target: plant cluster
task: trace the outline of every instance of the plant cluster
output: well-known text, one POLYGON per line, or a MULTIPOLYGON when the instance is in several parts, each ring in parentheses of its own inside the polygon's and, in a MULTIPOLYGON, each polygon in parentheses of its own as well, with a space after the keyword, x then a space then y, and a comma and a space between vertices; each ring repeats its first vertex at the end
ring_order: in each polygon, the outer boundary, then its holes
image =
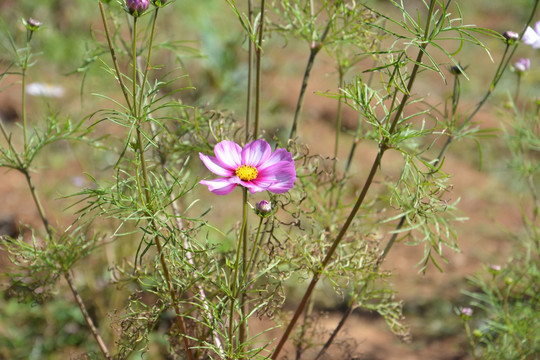
MULTIPOLYGON (((376 5, 347 0, 226 1, 243 34, 245 77, 245 113, 241 117, 192 98, 198 79, 188 77, 187 57, 199 59, 197 51, 180 41, 162 40, 161 26, 176 2, 161 0, 128 0, 116 2, 100 1, 95 5, 101 21, 92 30, 86 57, 77 71, 90 79, 96 69, 108 78, 107 90, 95 95, 107 105, 97 107, 76 121, 52 113, 43 120, 27 115, 30 71, 37 65, 34 42, 44 24, 31 18, 23 22, 26 34, 22 47, 5 23, 1 31, 10 58, 1 79, 16 76, 21 79, 21 126, 8 126, 1 121, 0 166, 22 174, 43 226, 24 229, 18 237, 3 236, 0 245, 11 261, 5 272, 5 294, 11 299, 34 303, 54 313, 57 305, 70 310, 59 326, 85 327, 95 341, 72 337, 91 358, 130 359, 139 356, 190 359, 280 359, 285 356, 325 358, 353 310, 361 308, 381 315, 391 331, 406 341, 410 336, 402 312, 402 305, 388 279, 392 272, 381 266, 398 241, 423 248, 423 257, 417 260, 422 271, 445 260, 446 247, 458 251, 455 222, 464 220, 451 197, 450 175, 443 170, 446 153, 455 140, 481 141, 483 133, 472 121, 502 79, 518 46, 524 42, 534 47, 538 40, 528 27, 514 37, 466 24, 457 1, 423 0, 412 6, 403 1, 389 1, 399 17, 390 16, 376 5), (275 36, 292 43, 305 42, 307 60, 294 112, 283 130, 272 135, 260 105, 265 104, 263 61, 275 36), (86 186, 63 196, 74 222, 52 221, 34 176, 37 164, 54 144, 83 144, 91 167, 85 168, 86 186), (337 72, 336 91, 319 94, 336 100, 336 126, 329 158, 311 151, 303 136, 306 116, 303 105, 313 68, 322 54, 328 54, 337 72), (469 76, 457 57, 463 48, 481 47, 489 59, 491 55, 481 39, 496 39, 503 52, 486 93, 471 110, 461 110, 461 81, 469 76), (345 305, 342 319, 334 330, 319 339, 317 301, 331 294, 345 305), (432 104, 427 94, 418 93, 417 84, 434 73, 441 84, 453 83, 452 96, 442 104, 432 104), (354 129, 345 130, 341 121, 346 106, 358 116, 354 129), (374 147, 373 158, 357 152, 361 141, 374 147), (60 296, 64 280, 76 306, 60 296), (398 155, 399 164, 390 164, 388 154, 398 155), (80 277, 100 285, 84 287, 80 277), (96 276, 83 270, 92 267, 99 268, 96 276), (226 210, 212 205, 226 200, 226 210), (338 155, 345 147, 347 155, 343 162, 338 155), (359 161, 365 171, 354 168, 359 161)), ((497 340, 515 343, 518 356, 528 356, 531 347, 509 322, 530 320, 537 306, 518 302, 537 298, 538 277, 531 276, 538 253, 538 200, 536 190, 534 151, 538 151, 538 110, 529 105, 522 114, 517 107, 507 135, 517 166, 535 198, 534 217, 528 219, 527 273, 497 273, 476 298, 487 307, 498 301, 503 312, 489 323, 491 330, 470 339, 475 347, 489 339, 486 354, 495 353, 497 340), (524 307, 523 318, 508 317, 510 303, 518 311, 524 307), (496 326, 503 318, 507 328, 496 326)), ((55 345, 42 336, 39 345, 31 345, 34 358, 51 354, 55 345)), ((0 359, 30 356, 18 344, 0 351, 0 359)), ((519 78, 531 65, 521 60, 514 65, 519 78)), ((50 88, 39 88, 39 95, 60 96, 50 88)), ((352 358, 359 354, 354 346, 344 356, 352 358)), ((8 321, 16 321, 7 307, 8 321)), ((539 1, 534 1, 530 23, 539 1)), ((39 321, 51 316, 46 310, 39 321)))

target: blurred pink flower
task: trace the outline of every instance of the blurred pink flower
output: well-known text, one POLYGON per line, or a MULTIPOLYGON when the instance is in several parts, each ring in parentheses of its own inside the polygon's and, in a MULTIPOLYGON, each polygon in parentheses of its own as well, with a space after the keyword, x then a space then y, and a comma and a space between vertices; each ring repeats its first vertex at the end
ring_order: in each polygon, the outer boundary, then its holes
POLYGON ((271 147, 266 141, 259 139, 247 144, 243 149, 236 143, 224 140, 217 144, 214 149, 215 156, 209 156, 199 153, 201 159, 207 168, 215 174, 224 177, 213 180, 201 180, 200 184, 207 185, 210 191, 218 195, 227 195, 238 185, 246 187, 251 193, 260 192, 266 190, 275 193, 284 193, 292 188, 296 179, 296 173, 292 156, 286 149, 277 149, 272 153, 271 147))
POLYGON ((528 26, 523 35, 521 39, 521 41, 525 44, 530 45, 535 49, 539 49, 540 47, 540 21, 539 21, 534 24, 534 29, 529 26, 528 26))
POLYGON ((136 17, 142 15, 142 13, 148 9, 149 5, 149 0, 126 0, 125 3, 126 3, 126 7, 130 13, 131 14, 136 17))
POLYGON ((530 59, 526 58, 520 58, 519 60, 514 63, 514 67, 517 72, 519 73, 523 73, 529 70, 530 68, 530 59))

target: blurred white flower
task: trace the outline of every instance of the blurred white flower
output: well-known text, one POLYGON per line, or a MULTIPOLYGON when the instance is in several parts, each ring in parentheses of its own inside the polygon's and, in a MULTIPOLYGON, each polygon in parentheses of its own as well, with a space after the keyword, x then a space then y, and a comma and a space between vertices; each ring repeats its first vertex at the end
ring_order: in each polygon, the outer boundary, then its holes
POLYGON ((521 39, 524 44, 530 45, 535 49, 539 49, 540 47, 540 21, 539 21, 534 24, 534 29, 529 26, 525 31, 521 39))
POLYGON ((26 93, 33 96, 53 97, 58 98, 63 97, 65 92, 62 86, 46 83, 42 83, 34 82, 36 83, 31 83, 26 86, 26 93))

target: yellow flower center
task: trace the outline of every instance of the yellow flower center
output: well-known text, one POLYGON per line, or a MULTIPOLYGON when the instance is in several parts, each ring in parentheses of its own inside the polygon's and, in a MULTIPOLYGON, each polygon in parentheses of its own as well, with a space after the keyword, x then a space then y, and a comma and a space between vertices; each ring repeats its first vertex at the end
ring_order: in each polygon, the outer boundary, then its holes
POLYGON ((238 167, 235 172, 236 174, 241 180, 246 181, 250 181, 256 179, 258 175, 258 172, 256 168, 252 166, 248 165, 243 165, 239 167, 238 167))

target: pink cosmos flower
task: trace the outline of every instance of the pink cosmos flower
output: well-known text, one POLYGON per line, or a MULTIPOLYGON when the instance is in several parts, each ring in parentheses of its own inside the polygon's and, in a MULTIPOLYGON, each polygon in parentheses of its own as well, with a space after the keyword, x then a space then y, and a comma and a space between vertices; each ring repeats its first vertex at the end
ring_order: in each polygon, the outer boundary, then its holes
POLYGON ((524 44, 530 45, 535 49, 539 49, 540 47, 540 21, 539 21, 535 23, 534 30, 529 26, 525 31, 521 39, 524 44))
POLYGON ((210 191, 218 195, 227 195, 238 185, 245 187, 252 193, 259 192, 266 190, 275 193, 284 193, 292 188, 296 179, 296 173, 292 156, 286 149, 277 149, 272 153, 271 147, 266 141, 259 139, 247 144, 243 149, 236 143, 224 140, 217 144, 214 149, 215 156, 209 156, 199 153, 201 159, 205 165, 212 173, 223 177, 213 180, 201 180, 200 184, 207 185, 210 191))

